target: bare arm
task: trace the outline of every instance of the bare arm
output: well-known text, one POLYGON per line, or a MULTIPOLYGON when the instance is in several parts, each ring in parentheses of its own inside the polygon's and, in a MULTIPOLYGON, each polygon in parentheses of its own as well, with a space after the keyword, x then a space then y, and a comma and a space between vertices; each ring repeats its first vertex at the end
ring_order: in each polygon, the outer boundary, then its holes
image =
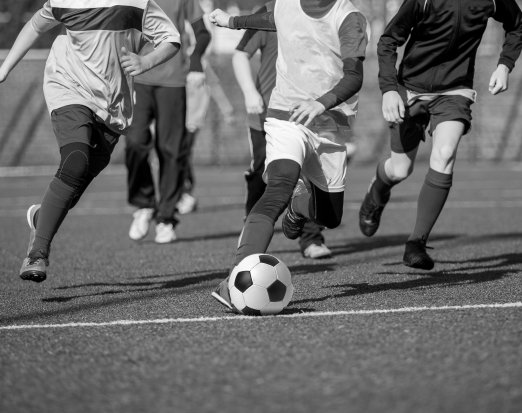
POLYGON ((237 50, 234 54, 232 60, 233 68, 236 79, 243 93, 247 112, 251 114, 258 114, 263 112, 264 106, 263 99, 256 87, 252 74, 249 57, 248 53, 237 50))
POLYGON ((8 75, 29 50, 38 38, 39 34, 33 27, 30 20, 24 26, 15 41, 6 58, 0 67, 0 83, 4 81, 8 75))

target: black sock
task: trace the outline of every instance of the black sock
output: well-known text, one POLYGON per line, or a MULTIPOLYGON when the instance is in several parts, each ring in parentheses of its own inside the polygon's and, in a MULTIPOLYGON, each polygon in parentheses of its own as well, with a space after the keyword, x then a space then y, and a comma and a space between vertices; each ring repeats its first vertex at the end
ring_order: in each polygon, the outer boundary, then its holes
POLYGON ((252 254, 261 253, 266 252, 272 238, 274 230, 274 220, 266 215, 250 213, 247 218, 241 234, 237 251, 234 265, 236 265, 244 258, 252 254))
POLYGON ((35 239, 31 250, 29 256, 38 256, 47 258, 50 251, 50 245, 55 234, 63 221, 76 194, 76 190, 63 182, 57 178, 53 178, 43 198, 38 215, 35 239))
POLYGON ((408 241, 415 240, 421 240, 425 242, 428 238, 430 233, 444 206, 452 184, 452 174, 444 174, 436 171, 430 168, 427 174, 419 195, 417 209, 417 214, 416 223, 413 232, 408 239, 408 241))
POLYGON ((399 182, 394 182, 389 179, 385 172, 385 160, 378 163, 374 182, 371 186, 370 191, 372 198, 378 205, 385 205, 389 200, 392 187, 396 185, 399 182))

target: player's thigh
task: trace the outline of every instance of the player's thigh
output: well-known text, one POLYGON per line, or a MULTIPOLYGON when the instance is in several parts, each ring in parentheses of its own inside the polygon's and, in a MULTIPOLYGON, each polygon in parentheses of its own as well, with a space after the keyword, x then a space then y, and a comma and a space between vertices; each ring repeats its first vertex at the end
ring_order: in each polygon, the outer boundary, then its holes
POLYGON ((308 135, 308 144, 309 152, 303 165, 302 169, 302 173, 310 182, 323 191, 328 193, 343 192, 345 188, 347 171, 347 165, 346 146, 329 140, 311 132, 308 135))
POLYGON ((292 122, 279 120, 274 118, 268 118, 265 123, 266 141, 266 160, 265 164, 268 165, 275 160, 286 159, 294 161, 302 167, 304 161, 307 153, 306 140, 306 136, 302 129, 292 122))
POLYGON ((138 84, 136 82, 135 87, 135 103, 133 113, 133 118, 131 126, 126 134, 126 142, 127 146, 138 149, 147 148, 151 144, 152 136, 150 132, 150 126, 154 118, 154 111, 155 105, 153 95, 153 87, 151 86, 138 84))
POLYGON ((155 89, 156 107, 156 146, 166 156, 176 156, 179 152, 182 141, 185 136, 186 102, 186 91, 184 87, 159 87, 155 89))

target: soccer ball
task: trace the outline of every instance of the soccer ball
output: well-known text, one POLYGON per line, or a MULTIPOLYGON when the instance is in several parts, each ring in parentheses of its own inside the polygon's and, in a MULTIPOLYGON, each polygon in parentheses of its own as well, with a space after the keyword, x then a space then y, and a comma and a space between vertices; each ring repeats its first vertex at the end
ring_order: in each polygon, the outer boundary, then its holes
POLYGON ((292 297, 294 290, 289 269, 284 263, 275 257, 267 254, 253 254, 243 259, 238 265, 234 267, 230 275, 228 284, 231 303, 235 310, 246 315, 265 315, 276 314, 282 311, 288 304, 292 297))

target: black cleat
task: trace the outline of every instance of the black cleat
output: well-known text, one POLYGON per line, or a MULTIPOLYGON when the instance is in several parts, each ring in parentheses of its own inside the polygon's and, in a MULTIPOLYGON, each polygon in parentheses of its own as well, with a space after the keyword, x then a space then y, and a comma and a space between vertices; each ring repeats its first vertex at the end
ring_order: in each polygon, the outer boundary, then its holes
POLYGON ((370 237, 374 235, 377 231, 379 227, 382 213, 390 197, 390 193, 386 198, 385 203, 381 205, 377 204, 373 199, 371 195, 371 184, 370 188, 365 196, 365 197, 359 211, 359 226, 362 233, 366 236, 370 237))
POLYGON ((427 254, 426 249, 426 242, 422 240, 410 240, 412 241, 407 241, 403 258, 403 262, 406 266, 414 268, 426 270, 430 270, 434 268, 434 262, 431 257, 427 254))
POLYGON ((39 257, 34 258, 32 257, 28 257, 24 259, 21 267, 19 275, 21 279, 26 280, 37 282, 43 282, 46 278, 46 271, 49 264, 48 259, 39 257))

